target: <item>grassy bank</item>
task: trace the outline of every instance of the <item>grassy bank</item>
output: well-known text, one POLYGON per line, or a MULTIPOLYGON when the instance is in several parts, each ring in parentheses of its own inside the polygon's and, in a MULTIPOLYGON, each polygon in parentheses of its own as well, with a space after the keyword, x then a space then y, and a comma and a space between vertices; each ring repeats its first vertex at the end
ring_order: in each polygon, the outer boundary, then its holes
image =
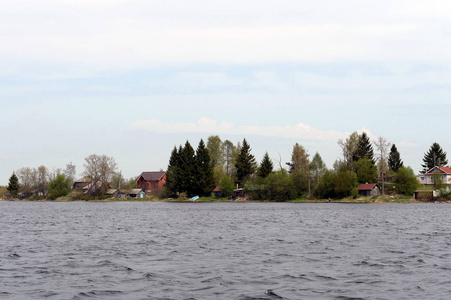
MULTIPOLYGON (((75 201, 92 202, 184 202, 188 203, 197 202, 195 203, 204 202, 248 202, 267 203, 274 202, 276 201, 262 200, 253 200, 243 199, 233 200, 229 198, 220 198, 212 196, 208 197, 201 197, 194 201, 187 198, 182 199, 178 198, 174 198, 162 199, 158 197, 142 198, 121 198, 75 199, 70 196, 66 196, 55 199, 57 200, 41 199, 25 199, 21 200, 17 199, 0 199, 6 201, 42 201, 65 202, 77 202, 75 201)), ((382 195, 384 196, 363 197, 355 198, 351 197, 340 199, 331 199, 330 203, 422 203, 422 201, 417 201, 411 197, 403 196, 390 196, 382 195)), ((298 199, 290 200, 278 203, 329 203, 328 199, 314 199, 300 198, 298 199)), ((439 201, 442 202, 450 202, 448 201, 439 201)))

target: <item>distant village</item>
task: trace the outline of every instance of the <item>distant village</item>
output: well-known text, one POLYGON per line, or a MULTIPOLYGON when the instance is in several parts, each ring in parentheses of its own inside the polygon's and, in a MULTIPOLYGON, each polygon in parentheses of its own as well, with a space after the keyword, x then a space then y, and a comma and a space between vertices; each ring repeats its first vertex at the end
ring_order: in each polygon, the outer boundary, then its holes
POLYGON ((424 157, 421 174, 414 175, 412 169, 404 166, 395 144, 391 144, 381 137, 372 143, 365 133, 359 134, 355 132, 347 138, 337 141, 343 152, 343 159, 337 160, 332 168, 327 168, 318 152, 311 156, 303 146, 297 143, 293 147, 291 160, 282 166, 282 162, 278 162, 279 167, 277 171, 267 152, 259 164, 251 152, 251 148, 246 139, 236 145, 227 140, 223 141, 217 136, 210 136, 205 144, 202 139, 195 151, 189 141, 173 149, 166 171, 144 171, 137 177, 125 180, 117 169, 115 158, 93 154, 85 158, 83 177, 75 179, 75 166, 69 163, 64 170, 49 171, 44 165, 37 168, 22 168, 12 173, 8 186, 0 193, 0 197, 8 199, 53 200, 57 199, 64 200, 126 199, 167 198, 184 200, 205 197, 277 201, 323 199, 328 201, 346 198, 371 197, 385 196, 392 197, 408 197, 426 201, 451 198, 451 168, 447 166, 446 154, 438 143, 434 143, 424 157))

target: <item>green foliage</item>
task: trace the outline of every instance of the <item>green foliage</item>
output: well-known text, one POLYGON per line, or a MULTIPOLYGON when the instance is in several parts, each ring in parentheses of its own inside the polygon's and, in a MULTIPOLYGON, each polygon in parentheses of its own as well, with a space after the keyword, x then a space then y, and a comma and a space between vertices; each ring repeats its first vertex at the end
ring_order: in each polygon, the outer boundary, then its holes
POLYGON ((326 170, 326 166, 322 159, 322 158, 318 152, 316 152, 311 161, 310 164, 309 169, 310 167, 311 174, 314 179, 314 182, 318 183, 320 178, 324 173, 326 170))
POLYGON ((169 163, 166 174, 167 174, 167 178, 165 186, 167 194, 164 196, 169 197, 176 195, 177 193, 180 189, 180 181, 181 179, 179 175, 180 163, 180 153, 182 149, 180 145, 179 150, 175 146, 171 153, 169 163))
POLYGON ((335 183, 337 175, 337 173, 333 171, 329 170, 325 170, 324 174, 320 177, 319 183, 317 187, 314 191, 314 194, 320 198, 325 199, 331 198, 335 198, 336 197, 335 188, 335 183))
POLYGON ((198 196, 210 195, 215 186, 214 173, 213 167, 209 153, 209 151, 206 147, 204 142, 201 140, 195 153, 188 140, 183 148, 180 145, 178 149, 176 147, 172 150, 167 170, 166 191, 164 194, 165 197, 172 197, 184 192, 187 196, 191 196, 200 195, 198 196))
POLYGON ((392 172, 397 172, 399 168, 403 167, 403 163, 400 157, 400 154, 395 144, 393 144, 391 148, 389 156, 388 163, 389 170, 394 171, 392 172))
POLYGON ((225 174, 229 176, 230 177, 232 177, 235 171, 235 166, 234 168, 235 160, 235 155, 237 148, 238 147, 235 147, 231 141, 227 140, 226 139, 223 143, 224 157, 224 168, 225 174))
POLYGON ((5 186, 0 186, 0 199, 4 198, 6 196, 7 192, 7 190, 5 186))
POLYGON ((266 188, 266 196, 268 200, 283 201, 291 200, 297 197, 292 178, 285 170, 282 170, 268 175, 265 180, 266 188))
POLYGON ((178 182, 180 183, 179 190, 180 192, 184 192, 189 195, 194 185, 195 179, 195 154, 194 150, 189 142, 190 141, 186 141, 185 145, 179 153, 180 157, 180 164, 178 170, 178 182))
POLYGON ((257 164, 256 165, 255 157, 251 154, 251 150, 250 146, 244 138, 243 144, 237 157, 235 165, 236 169, 237 181, 243 187, 247 180, 249 180, 251 175, 255 173, 257 164))
POLYGON ((291 159, 291 162, 285 163, 290 166, 290 170, 289 171, 291 174, 296 173, 302 173, 307 174, 309 171, 309 155, 306 150, 303 146, 296 143, 293 147, 291 159))
POLYGON ((68 195, 70 190, 71 184, 71 179, 63 174, 61 174, 56 176, 55 180, 50 181, 49 186, 48 195, 49 199, 54 200, 60 197, 62 197, 68 195))
POLYGON ((15 173, 13 173, 9 179, 9 182, 7 188, 6 188, 9 193, 10 193, 12 197, 17 197, 20 188, 19 181, 19 180, 15 173))
POLYGON ((362 158, 355 162, 354 163, 354 169, 357 176, 357 181, 360 183, 372 183, 376 182, 377 178, 377 168, 374 164, 372 160, 366 158, 362 158))
POLYGON ((194 195, 205 196, 209 196, 215 187, 213 169, 210 158, 209 151, 206 147, 202 139, 201 139, 197 148, 195 158, 195 176, 193 176, 193 185, 190 189, 190 194, 194 195))
POLYGON ((290 174, 293 186, 293 188, 296 194, 296 197, 300 196, 304 193, 308 191, 309 181, 309 179, 308 174, 299 172, 297 173, 290 174))
POLYGON ((351 196, 354 189, 358 186, 357 176, 354 172, 348 171, 344 171, 346 172, 339 172, 336 177, 334 183, 334 190, 337 197, 342 198, 346 197, 351 196))
POLYGON ((451 191, 448 184, 444 183, 442 179, 442 175, 436 174, 435 174, 432 176, 437 178, 434 178, 434 183, 435 189, 437 192, 437 196, 441 199, 450 199, 451 195, 451 191))
POLYGON ((223 143, 218 135, 214 135, 216 136, 209 136, 207 140, 207 148, 209 151, 212 166, 215 167, 222 167, 224 163, 224 147, 223 143))
POLYGON ((395 181, 396 185, 395 184, 397 193, 403 194, 405 195, 409 195, 413 194, 415 190, 419 187, 419 183, 413 171, 410 167, 400 167, 396 173, 395 181))
POLYGON ((354 157, 357 150, 357 146, 359 142, 360 137, 357 132, 353 132, 348 138, 344 139, 340 139, 338 142, 339 146, 342 148, 343 156, 343 161, 339 162, 340 163, 333 167, 337 173, 339 168, 340 169, 344 171, 348 170, 352 170, 353 166, 354 157))
POLYGON ((282 171, 277 171, 270 174, 265 178, 259 178, 250 184, 246 184, 246 193, 250 194, 253 199, 258 200, 284 201, 293 200, 296 196, 296 191, 292 180, 292 176, 284 170, 280 170, 282 171))
POLYGON ((355 162, 359 160, 364 158, 369 159, 374 163, 374 154, 373 147, 371 143, 369 138, 365 132, 363 132, 359 137, 356 150, 353 156, 353 161, 355 162))
MULTIPOLYGON (((125 186, 126 185, 124 177, 122 176, 122 172, 114 172, 114 173, 111 178, 111 187, 117 189, 123 189, 125 186)), ((66 177, 70 178, 66 175, 66 177)))
POLYGON ((231 196, 233 191, 235 188, 234 180, 230 177, 227 175, 223 175, 220 180, 219 183, 219 187, 223 196, 226 197, 227 197, 231 196))
POLYGON ((424 155, 422 167, 423 167, 422 173, 425 173, 431 169, 436 166, 445 166, 449 163, 446 157, 447 153, 442 150, 441 146, 437 143, 433 143, 428 152, 424 155))
POLYGON ((258 176, 262 178, 264 178, 266 177, 273 172, 273 164, 267 152, 265 154, 258 170, 258 176))

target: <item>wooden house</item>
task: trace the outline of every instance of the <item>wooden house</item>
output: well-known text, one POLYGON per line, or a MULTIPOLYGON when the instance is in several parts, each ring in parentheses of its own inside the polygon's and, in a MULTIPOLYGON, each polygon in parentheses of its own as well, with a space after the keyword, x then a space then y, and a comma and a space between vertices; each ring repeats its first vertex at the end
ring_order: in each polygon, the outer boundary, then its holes
POLYGON ((374 183, 370 184, 366 183, 367 184, 360 184, 357 189, 359 193, 359 195, 364 196, 371 196, 380 195, 381 193, 381 189, 378 185, 374 183))
POLYGON ((160 171, 158 172, 142 172, 138 178, 137 179, 137 188, 144 190, 145 192, 155 196, 159 195, 159 194, 161 190, 164 186, 166 182, 167 175, 165 171, 160 171))
POLYGON ((88 185, 91 181, 91 178, 85 176, 77 180, 73 183, 73 189, 82 189, 88 185))
POLYGON ((420 184, 427 185, 434 185, 436 180, 439 179, 445 184, 451 184, 451 168, 449 167, 439 166, 435 166, 435 167, 431 169, 427 172, 424 174, 418 175, 417 178, 420 183, 420 184))

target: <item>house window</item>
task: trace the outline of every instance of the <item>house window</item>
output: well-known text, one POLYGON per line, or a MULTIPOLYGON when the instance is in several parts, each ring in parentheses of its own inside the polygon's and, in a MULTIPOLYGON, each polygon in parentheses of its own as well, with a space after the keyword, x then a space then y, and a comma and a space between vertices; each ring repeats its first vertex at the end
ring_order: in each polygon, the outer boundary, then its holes
POLYGON ((425 177, 421 177, 420 180, 423 181, 425 180, 425 177))

